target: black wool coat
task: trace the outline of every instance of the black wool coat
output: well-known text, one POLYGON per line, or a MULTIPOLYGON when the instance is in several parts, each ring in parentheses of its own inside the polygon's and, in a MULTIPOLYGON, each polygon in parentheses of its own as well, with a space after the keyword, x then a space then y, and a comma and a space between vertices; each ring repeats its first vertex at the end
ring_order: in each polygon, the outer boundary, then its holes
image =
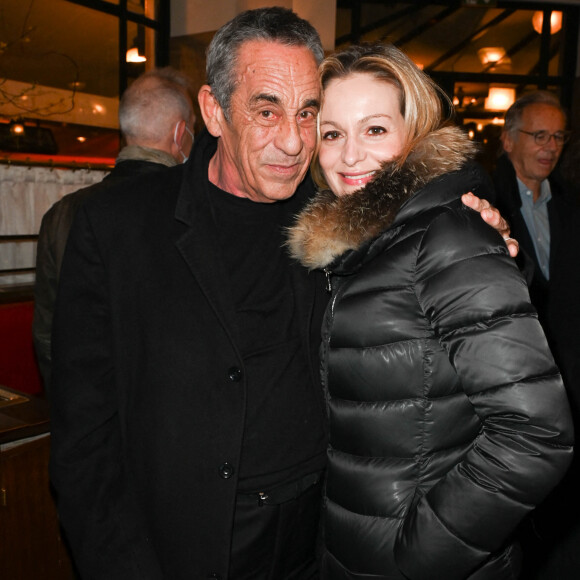
MULTIPOLYGON (((130 183, 121 191, 107 192, 88 201, 77 213, 63 262, 53 338, 52 425, 51 478, 56 491, 59 514, 82 578, 105 580, 184 580, 227 577, 239 462, 244 432, 247 388, 244 366, 234 331, 234 311, 209 207, 207 185, 208 162, 217 144, 207 135, 198 137, 189 163, 130 183)), ((327 301, 322 276, 312 275, 296 263, 292 276, 303 339, 311 356, 311 387, 319 393, 321 423, 324 419, 318 367, 321 316, 327 301)), ((305 200, 313 191, 309 180, 295 194, 305 200)))
POLYGON ((53 205, 43 217, 38 237, 35 275, 33 337, 36 354, 45 389, 48 390, 50 385, 52 320, 61 265, 71 225, 78 208, 88 199, 111 189, 118 189, 119 185, 127 180, 158 171, 165 171, 167 166, 153 161, 130 159, 118 163, 102 181, 67 195, 53 205))

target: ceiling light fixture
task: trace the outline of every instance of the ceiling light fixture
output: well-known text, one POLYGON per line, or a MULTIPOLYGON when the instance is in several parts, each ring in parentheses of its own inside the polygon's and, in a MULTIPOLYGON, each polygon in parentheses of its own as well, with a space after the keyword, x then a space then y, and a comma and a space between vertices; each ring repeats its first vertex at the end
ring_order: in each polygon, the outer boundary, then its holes
POLYGON ((25 131, 24 124, 22 121, 18 120, 12 120, 10 123, 10 133, 14 136, 20 136, 24 135, 25 131))
MULTIPOLYGON (((550 33, 555 34, 561 30, 562 26, 562 11, 551 11, 550 20, 550 33)), ((538 34, 542 34, 543 25, 543 21, 544 11, 539 10, 539 11, 534 12, 532 19, 532 24, 534 29, 538 34)))
POLYGON ((484 108, 487 110, 496 111, 505 111, 512 105, 515 100, 515 88, 494 87, 490 87, 488 96, 485 100, 484 108))
POLYGON ((503 47, 485 47, 478 50, 478 56, 483 65, 495 65, 504 59, 506 52, 503 47))
POLYGON ((69 83, 68 82, 68 86, 70 89, 77 90, 82 90, 86 87, 86 83, 85 82, 76 80, 69 83))

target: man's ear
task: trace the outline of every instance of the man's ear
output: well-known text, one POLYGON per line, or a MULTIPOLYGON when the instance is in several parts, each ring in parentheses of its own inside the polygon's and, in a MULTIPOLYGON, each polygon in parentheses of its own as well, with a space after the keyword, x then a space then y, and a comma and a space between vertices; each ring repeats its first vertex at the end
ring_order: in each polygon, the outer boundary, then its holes
POLYGON ((170 153, 178 162, 182 161, 181 157, 182 141, 185 131, 186 123, 183 119, 176 124, 173 134, 171 136, 171 143, 170 147, 171 149, 170 153))
POLYGON ((185 133, 186 121, 182 119, 178 122, 174 131, 174 144, 177 144, 180 148, 184 134, 185 133))
POLYGON ((508 132, 503 132, 501 135, 501 140, 503 148, 506 153, 510 153, 512 151, 513 147, 513 139, 510 133, 508 132))
POLYGON ((202 116, 206 127, 210 134, 216 137, 220 137, 222 133, 222 125, 225 121, 223 112, 209 85, 203 85, 199 91, 198 96, 198 100, 202 116))

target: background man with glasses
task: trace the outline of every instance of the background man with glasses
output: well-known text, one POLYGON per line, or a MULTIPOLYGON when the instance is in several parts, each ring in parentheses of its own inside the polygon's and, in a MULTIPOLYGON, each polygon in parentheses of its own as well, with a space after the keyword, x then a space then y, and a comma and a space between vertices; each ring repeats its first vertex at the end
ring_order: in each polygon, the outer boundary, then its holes
MULTIPOLYGON (((566 116, 556 96, 546 90, 523 95, 507 110, 502 138, 504 153, 499 160, 493 176, 497 198, 494 203, 510 223, 512 235, 519 241, 521 250, 517 260, 528 281, 531 300, 537 311, 566 384, 575 420, 576 432, 580 432, 580 339, 580 215, 577 201, 556 177, 555 169, 569 135, 566 129, 566 116)), ((525 577, 531 579, 576 578, 580 567, 580 558, 573 544, 580 541, 580 492, 573 490, 580 482, 578 460, 575 461, 561 488, 555 491, 550 499, 536 511, 531 543, 525 551, 529 569, 525 577)))

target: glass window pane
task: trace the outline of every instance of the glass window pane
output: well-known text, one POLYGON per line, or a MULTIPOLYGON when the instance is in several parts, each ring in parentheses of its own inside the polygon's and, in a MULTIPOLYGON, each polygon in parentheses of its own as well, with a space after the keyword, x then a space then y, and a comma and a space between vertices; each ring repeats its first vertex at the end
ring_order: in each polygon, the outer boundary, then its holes
POLYGON ((4 139, 0 145, 1 150, 13 153, 36 153, 52 155, 114 159, 118 151, 119 37, 119 22, 117 17, 63 0, 54 0, 30 3, 19 0, 1 0, 0 23, 6 45, 0 57, 0 65, 5 82, 0 85, 0 120, 4 123, 20 121, 25 131, 20 139, 4 139), (50 143, 41 137, 48 134, 53 137, 50 143))
POLYGON ((126 54, 128 78, 128 85, 136 78, 145 71, 155 67, 155 31, 149 27, 129 21, 127 24, 127 50, 126 54))
POLYGON ((151 19, 156 19, 158 14, 159 0, 127 0, 127 8, 129 12, 145 16, 151 19))
POLYGON ((80 115, 92 120, 91 124, 100 124, 99 119, 103 120, 104 108, 111 109, 109 99, 116 102, 118 95, 118 21, 116 17, 62 0, 29 3, 18 0, 2 0, 2 15, 6 46, 1 56, 2 74, 9 80, 0 88, 6 98, 0 99, 0 114, 55 118, 60 115, 80 115))

